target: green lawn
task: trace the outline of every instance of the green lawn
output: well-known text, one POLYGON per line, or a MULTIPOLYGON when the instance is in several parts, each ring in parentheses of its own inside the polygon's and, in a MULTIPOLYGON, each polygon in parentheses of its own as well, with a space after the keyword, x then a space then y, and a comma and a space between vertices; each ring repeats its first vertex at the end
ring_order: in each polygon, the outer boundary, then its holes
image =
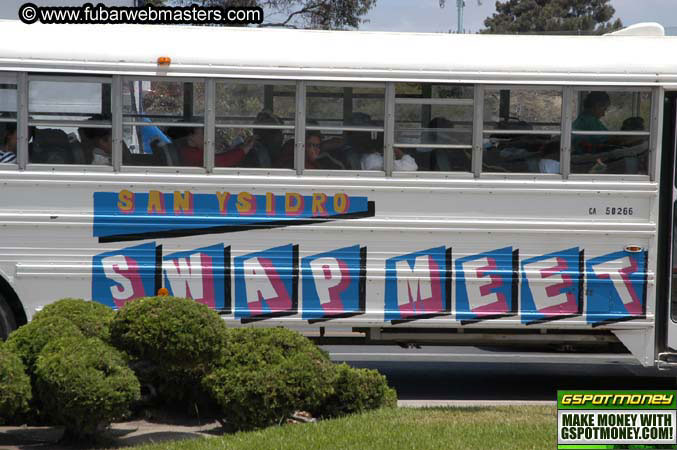
POLYGON ((260 449, 264 448, 287 449, 409 449, 529 449, 556 449, 556 408, 539 406, 511 406, 507 407, 473 407, 416 409, 412 408, 385 409, 359 415, 307 424, 299 424, 273 427, 253 432, 244 432, 223 436, 136 447, 142 449, 191 449, 260 449))

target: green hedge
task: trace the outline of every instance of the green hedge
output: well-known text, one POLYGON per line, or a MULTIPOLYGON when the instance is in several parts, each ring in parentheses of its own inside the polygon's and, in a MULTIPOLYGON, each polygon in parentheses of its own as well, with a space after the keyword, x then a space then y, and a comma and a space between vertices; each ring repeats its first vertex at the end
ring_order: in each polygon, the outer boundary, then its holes
POLYGON ((201 403, 203 394, 200 389, 200 381, 205 374, 209 372, 222 351, 227 330, 225 324, 218 314, 204 305, 191 300, 171 297, 149 297, 131 301, 118 311, 111 325, 111 341, 114 346, 130 355, 135 360, 133 366, 142 383, 154 386, 164 402, 194 410, 194 403, 201 403))
POLYGON ((44 319, 48 317, 60 317, 69 320, 78 327, 84 336, 89 337, 96 337, 105 341, 109 341, 110 325, 115 313, 112 309, 100 303, 93 301, 86 301, 81 299, 65 298, 45 306, 41 311, 37 313, 33 319, 35 321, 44 319))
POLYGON ((397 396, 395 390, 388 386, 386 378, 376 370, 352 368, 344 363, 336 366, 337 376, 333 386, 333 393, 325 399, 319 408, 311 410, 316 417, 335 417, 385 407, 397 407, 397 396))
POLYGON ((29 374, 33 374, 35 369, 35 363, 42 349, 49 343, 61 337, 73 336, 74 337, 83 337, 80 329, 72 322, 64 317, 56 316, 43 317, 39 320, 34 320, 12 332, 5 345, 20 357, 27 369, 29 374))
POLYGON ((233 365, 215 370, 203 379, 203 385, 220 408, 222 417, 228 428, 235 430, 245 430, 283 423, 285 419, 298 410, 308 410, 316 408, 332 393, 335 372, 331 363, 307 353, 298 353, 277 364, 249 365, 237 366, 233 365))
POLYGON ((210 364, 221 352, 225 337, 225 324, 218 314, 204 305, 191 300, 171 297, 149 297, 131 301, 119 310, 111 324, 111 337, 114 345, 134 357, 155 362, 162 365, 193 370, 210 364))
POLYGON ((385 377, 374 370, 352 368, 345 364, 337 365, 332 363, 325 352, 317 347, 313 342, 294 331, 281 328, 240 328, 228 330, 226 344, 218 363, 219 367, 203 379, 202 384, 219 406, 224 420, 232 429, 245 429, 258 428, 280 423, 297 410, 309 411, 316 417, 334 417, 389 406, 396 406, 397 398, 395 391, 388 387, 385 377))
POLYGON ((292 330, 281 328, 236 328, 228 330, 225 346, 218 363, 219 367, 238 366, 256 366, 264 364, 278 364, 283 362, 288 358, 297 354, 309 354, 320 360, 329 361, 328 355, 311 341, 297 332, 292 330))
POLYGON ((123 417, 129 410, 131 404, 140 398, 140 385, 133 372, 127 365, 126 357, 118 351, 97 338, 85 338, 81 336, 60 338, 45 346, 37 360, 36 369, 36 390, 47 416, 52 422, 66 426, 66 436, 77 439, 89 439, 113 420, 123 417))
POLYGON ((19 356, 15 354, 5 345, 0 342, 0 424, 5 423, 28 411, 32 393, 30 379, 26 372, 25 367, 19 356))

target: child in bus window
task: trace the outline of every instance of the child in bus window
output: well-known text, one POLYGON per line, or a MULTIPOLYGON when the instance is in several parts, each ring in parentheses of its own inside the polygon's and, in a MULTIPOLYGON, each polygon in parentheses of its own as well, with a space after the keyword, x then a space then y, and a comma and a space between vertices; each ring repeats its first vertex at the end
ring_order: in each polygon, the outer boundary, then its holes
POLYGON ((84 135, 87 149, 91 156, 91 164, 96 165, 111 165, 112 145, 112 130, 109 128, 82 128, 82 132, 84 135))

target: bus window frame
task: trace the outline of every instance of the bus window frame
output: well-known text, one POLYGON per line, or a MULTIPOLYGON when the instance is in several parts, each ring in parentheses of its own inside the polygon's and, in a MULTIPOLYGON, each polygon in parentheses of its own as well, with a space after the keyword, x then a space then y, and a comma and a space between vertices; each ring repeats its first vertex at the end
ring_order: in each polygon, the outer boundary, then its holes
POLYGON ((20 105, 19 85, 19 77, 17 72, 0 72, 0 84, 16 85, 16 103, 17 107, 15 113, 16 117, 12 118, 8 117, 9 118, 0 117, 0 123, 15 123, 17 126, 17 153, 15 162, 9 163, 0 163, 0 170, 5 171, 16 171, 19 167, 19 143, 18 141, 19 125, 18 125, 20 105))
MULTIPOLYGON (((263 128, 289 130, 294 130, 294 135, 296 136, 298 126, 299 92, 300 81, 293 80, 270 78, 232 78, 217 77, 206 80, 212 87, 206 90, 206 94, 211 89, 213 94, 206 99, 207 110, 206 115, 206 122, 213 124, 209 131, 205 129, 205 140, 209 142, 209 150, 206 154, 206 165, 207 171, 218 175, 277 176, 290 176, 297 175, 296 166, 289 168, 277 168, 227 167, 216 167, 215 162, 215 134, 217 129, 239 128, 244 129, 263 128), (294 86, 295 107, 294 125, 271 125, 235 123, 231 124, 219 123, 216 113, 216 88, 218 83, 256 85, 265 86, 263 85, 294 86)), ((294 163, 296 160, 296 147, 294 153, 294 163)), ((205 149, 208 149, 207 142, 205 142, 205 149)))
POLYGON ((209 107, 209 83, 214 78, 198 77, 160 76, 150 76, 118 75, 119 85, 112 89, 113 95, 117 90, 118 98, 118 104, 112 102, 114 122, 117 114, 119 121, 119 143, 116 137, 116 129, 114 125, 113 156, 113 164, 117 171, 128 173, 170 173, 203 174, 209 173, 208 169, 210 146, 213 154, 213 141, 208 138, 208 120, 207 115, 209 107), (123 131, 126 126, 138 127, 151 126, 164 126, 194 128, 202 127, 204 132, 203 163, 202 167, 186 166, 130 166, 122 164, 122 151, 123 131), (135 120, 125 120, 123 93, 125 83, 135 82, 139 81, 181 83, 203 83, 205 100, 203 115, 203 122, 180 122, 160 121, 146 122, 135 120))
MULTIPOLYGON (((297 133, 295 143, 295 154, 296 170, 299 175, 339 177, 346 176, 383 178, 391 175, 392 169, 388 170, 389 160, 386 142, 389 134, 392 141, 392 133, 387 133, 389 89, 393 89, 394 93, 393 82, 366 82, 310 80, 303 82, 303 116, 301 122, 297 119, 297 133), (384 171, 347 169, 343 170, 305 169, 305 135, 307 130, 314 131, 337 131, 380 132, 384 134, 384 146, 383 150, 384 164, 384 171), (349 88, 382 88, 384 92, 384 118, 382 127, 374 126, 337 126, 307 125, 307 87, 324 87, 349 88)), ((392 147, 389 152, 392 154, 392 147)))
POLYGON ((460 86, 473 86, 473 99, 452 99, 404 97, 397 97, 395 83, 405 83, 398 81, 389 83, 392 87, 392 97, 385 100, 390 101, 392 106, 392 120, 390 124, 390 145, 387 151, 389 155, 387 172, 388 176, 399 178, 462 179, 476 178, 474 171, 474 161, 476 157, 475 146, 475 121, 477 104, 476 103, 478 88, 477 83, 449 82, 434 82, 420 81, 421 84, 460 86), (465 104, 473 107, 473 117, 470 125, 471 143, 467 145, 463 144, 408 144, 395 142, 396 123, 395 110, 397 104, 424 105, 442 105, 465 104), (394 147, 403 148, 419 148, 459 150, 471 150, 471 160, 470 171, 418 171, 394 171, 394 147))
MULTIPOLYGON (((85 172, 167 173, 282 176, 298 175, 343 177, 374 177, 446 179, 532 179, 586 181, 655 182, 658 171, 656 163, 660 155, 660 140, 657 135, 663 110, 662 105, 663 86, 635 84, 631 85, 547 84, 507 84, 474 82, 472 158, 472 172, 392 172, 393 159, 395 84, 402 81, 377 82, 279 79, 275 78, 240 78, 223 75, 216 77, 197 77, 134 75, 81 75, 74 73, 33 73, 25 71, 0 72, 0 82, 17 85, 17 117, 0 120, 17 123, 17 164, 7 164, 0 166, 1 171, 22 170, 85 172), (111 124, 95 124, 100 127, 112 127, 113 135, 112 166, 36 164, 28 162, 28 128, 34 123, 42 125, 47 121, 28 121, 29 80, 72 82, 84 81, 111 83, 111 124), (204 123, 183 124, 187 126, 203 126, 205 130, 205 159, 203 167, 160 166, 122 166, 122 130, 125 125, 144 125, 131 121, 124 121, 122 101, 123 83, 130 81, 205 82, 205 100, 204 123), (296 145, 294 152, 295 169, 214 167, 213 133, 216 129, 214 103, 215 86, 218 81, 229 83, 286 85, 296 85, 296 109, 294 126, 284 125, 284 129, 294 129, 296 145), (385 89, 384 127, 368 127, 384 133, 384 171, 338 170, 304 170, 306 119, 306 95, 305 86, 376 87, 385 89), (482 171, 482 139, 484 135, 484 89, 562 90, 562 122, 559 132, 561 139, 560 158, 561 174, 509 173, 491 173, 482 171), (651 92, 651 112, 649 132, 633 132, 650 137, 648 175, 612 174, 570 174, 570 163, 574 97, 578 91, 603 90, 607 92, 651 92)), ((440 81, 439 84, 458 84, 458 81, 440 81)), ((75 125, 75 122, 57 121, 61 125, 75 125)), ((331 127, 339 130, 349 127, 331 127)), ((542 134, 554 134, 551 130, 542 134)))
POLYGON ((115 75, 84 75, 73 73, 46 74, 42 73, 18 72, 17 95, 19 96, 17 116, 17 158, 19 162, 19 169, 56 172, 111 173, 116 171, 114 166, 115 142, 113 142, 110 165, 78 164, 47 164, 30 162, 28 151, 28 130, 34 126, 85 128, 109 128, 114 131, 115 114, 113 109, 115 94, 113 86, 115 75), (94 122, 67 120, 48 120, 42 119, 34 120, 30 119, 30 83, 35 81, 41 82, 68 83, 75 83, 110 84, 110 94, 111 116, 110 121, 98 121, 94 122), (19 122, 23 122, 20 126, 19 122))
POLYGON ((595 181, 644 182, 655 182, 657 173, 656 165, 660 155, 660 140, 657 134, 661 127, 663 106, 662 101, 662 87, 658 86, 625 85, 621 86, 597 85, 570 85, 571 92, 568 116, 566 118, 568 129, 568 139, 569 143, 568 154, 568 179, 572 181, 595 181), (651 104, 648 131, 640 132, 624 132, 618 131, 596 132, 575 132, 572 125, 576 114, 573 107, 576 96, 581 91, 625 92, 649 92, 651 96, 651 104), (570 172, 571 168, 570 162, 571 152, 571 139, 575 134, 582 135, 640 135, 649 137, 649 150, 646 175, 640 174, 575 174, 570 172))
MULTIPOLYGON (((473 136, 473 143, 476 152, 482 155, 484 135, 493 134, 511 135, 510 134, 551 136, 560 135, 560 174, 520 172, 487 172, 482 169, 482 157, 479 157, 479 178, 495 180, 499 179, 522 180, 565 180, 568 169, 563 168, 565 161, 564 157, 565 149, 563 134, 564 129, 565 95, 568 85, 536 84, 482 84, 481 96, 481 113, 474 118, 473 125, 476 132, 473 136), (560 111, 560 124, 558 130, 505 130, 489 129, 485 127, 484 112, 486 90, 537 91, 558 91, 562 100, 562 105, 560 111), (479 124, 474 121, 479 118, 479 124)), ((477 156, 473 153, 473 159, 477 156)))

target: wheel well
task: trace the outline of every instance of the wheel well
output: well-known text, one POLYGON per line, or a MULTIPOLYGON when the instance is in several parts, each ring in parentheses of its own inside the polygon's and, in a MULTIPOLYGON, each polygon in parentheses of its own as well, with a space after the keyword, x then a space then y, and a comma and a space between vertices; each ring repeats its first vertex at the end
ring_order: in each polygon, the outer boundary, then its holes
POLYGON ((8 304, 12 309, 17 326, 23 325, 27 323, 27 318, 25 312, 17 294, 8 282, 3 278, 5 277, 0 276, 0 293, 8 304))

